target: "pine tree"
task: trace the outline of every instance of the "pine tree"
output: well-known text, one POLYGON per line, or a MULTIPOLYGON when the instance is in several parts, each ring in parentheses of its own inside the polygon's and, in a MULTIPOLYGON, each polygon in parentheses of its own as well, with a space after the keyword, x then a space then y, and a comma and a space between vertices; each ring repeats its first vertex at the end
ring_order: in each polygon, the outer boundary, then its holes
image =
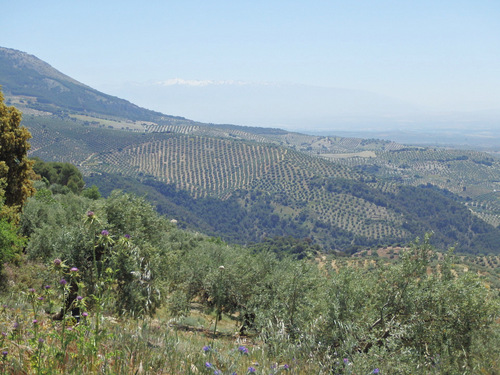
POLYGON ((27 153, 30 147, 28 140, 32 137, 27 128, 20 125, 22 116, 20 111, 13 107, 7 107, 4 103, 4 97, 0 90, 0 186, 4 201, 5 207, 1 210, 5 212, 5 208, 13 210, 15 212, 19 212, 27 198, 34 194, 34 190, 31 178, 33 174, 32 168, 33 162, 28 159, 27 153))

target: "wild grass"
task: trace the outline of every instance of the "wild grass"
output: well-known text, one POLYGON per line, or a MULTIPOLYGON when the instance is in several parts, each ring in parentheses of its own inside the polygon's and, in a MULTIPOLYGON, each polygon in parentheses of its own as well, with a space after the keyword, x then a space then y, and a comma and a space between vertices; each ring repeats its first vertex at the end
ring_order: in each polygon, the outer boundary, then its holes
MULTIPOLYGON (((217 322, 216 312, 207 315, 194 303, 189 315, 182 318, 172 318, 166 309, 162 308, 152 317, 137 318, 112 315, 105 306, 101 309, 89 307, 91 296, 75 300, 81 309, 76 317, 68 310, 63 320, 53 320, 54 314, 64 305, 67 289, 58 282, 60 275, 50 266, 22 261, 17 265, 6 265, 4 291, 0 297, 0 374, 232 374, 442 374, 450 369, 437 358, 430 358, 426 367, 413 366, 415 353, 403 351, 389 355, 385 347, 374 347, 368 352, 361 350, 346 351, 350 344, 349 336, 340 347, 329 347, 322 344, 318 333, 325 324, 333 324, 320 316, 313 320, 299 337, 291 338, 287 326, 270 322, 258 332, 250 332, 248 336, 239 335, 236 318, 225 315, 217 322)), ((480 369, 484 374, 495 374, 500 364, 492 359, 497 348, 484 346, 478 355, 486 357, 480 369)), ((355 330, 355 326, 344 326, 345 332, 355 330)))
POLYGON ((105 314, 97 316, 90 313, 77 319, 69 317, 64 321, 55 321, 44 310, 49 306, 46 298, 47 292, 29 289, 15 296, 4 296, 4 303, 0 312, 1 335, 0 340, 0 373, 14 374, 210 374, 280 373, 286 371, 293 373, 321 373, 320 364, 298 362, 298 353, 293 350, 279 353, 279 361, 268 354, 271 348, 258 341, 223 332, 229 327, 222 325, 222 331, 215 336, 207 329, 196 329, 192 326, 178 327, 175 320, 158 318, 151 319, 114 318, 105 314))

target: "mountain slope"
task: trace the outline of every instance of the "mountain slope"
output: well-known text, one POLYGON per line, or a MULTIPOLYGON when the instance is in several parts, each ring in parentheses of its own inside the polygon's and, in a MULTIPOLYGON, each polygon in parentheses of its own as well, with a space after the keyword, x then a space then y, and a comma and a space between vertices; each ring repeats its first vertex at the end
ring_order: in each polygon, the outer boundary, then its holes
POLYGON ((92 113, 122 117, 132 120, 154 121, 175 119, 175 117, 166 115, 139 107, 125 100, 104 94, 81 83, 63 74, 41 60, 29 54, 11 49, 0 47, 0 73, 2 88, 6 96, 28 96, 33 100, 29 105, 32 109, 51 112, 58 112, 62 110, 74 112, 92 113))

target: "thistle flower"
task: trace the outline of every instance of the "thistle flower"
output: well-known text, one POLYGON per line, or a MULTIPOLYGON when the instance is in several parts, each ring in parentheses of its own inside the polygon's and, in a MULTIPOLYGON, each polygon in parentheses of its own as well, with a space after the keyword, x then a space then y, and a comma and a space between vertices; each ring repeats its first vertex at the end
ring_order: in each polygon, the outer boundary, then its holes
POLYGON ((61 267, 62 263, 62 262, 59 258, 55 258, 57 259, 54 259, 53 263, 55 267, 61 267))
POLYGON ((373 370, 373 374, 377 374, 381 371, 377 368, 376 368, 373 370))
POLYGON ((35 318, 32 322, 33 324, 37 324, 38 322, 37 318, 36 320, 35 318))
POLYGON ((249 351, 247 350, 249 349, 244 346, 239 346, 238 349, 239 352, 243 354, 248 354, 249 351))
POLYGON ((83 317, 87 317, 88 315, 88 313, 87 312, 83 312, 82 315, 83 317))
POLYGON ((126 234, 123 236, 127 239, 130 239, 132 237, 128 234, 126 234))
POLYGON ((109 235, 109 231, 105 230, 102 230, 101 233, 101 235, 105 237, 109 235))
POLYGON ((64 279, 62 279, 58 282, 63 286, 65 286, 67 283, 68 282, 64 279))
POLYGON ((253 367, 248 367, 248 373, 255 373, 256 371, 257 370, 253 367))
POLYGON ((79 301, 82 301, 83 299, 83 297, 82 296, 78 296, 75 298, 79 301))
POLYGON ((210 351, 211 350, 211 346, 203 346, 203 351, 206 352, 210 351))
POLYGON ((43 344, 45 340, 43 338, 39 338, 38 342, 40 343, 38 344, 43 344))
POLYGON ((88 218, 92 218, 94 216, 94 212, 89 210, 88 212, 87 210, 87 216, 88 218))
POLYGON ((34 288, 30 288, 28 291, 31 293, 35 293, 35 289, 34 288))
POLYGON ((74 267, 73 266, 70 270, 70 272, 77 272, 80 270, 78 268, 74 267))

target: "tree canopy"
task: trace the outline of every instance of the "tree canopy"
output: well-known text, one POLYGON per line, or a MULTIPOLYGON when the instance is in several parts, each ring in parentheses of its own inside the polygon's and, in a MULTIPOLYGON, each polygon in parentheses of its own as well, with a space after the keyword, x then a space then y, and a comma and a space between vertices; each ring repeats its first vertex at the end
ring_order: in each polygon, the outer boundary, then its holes
POLYGON ((32 136, 26 127, 20 125, 22 117, 21 112, 13 107, 7 107, 4 103, 4 97, 0 91, 0 182, 2 186, 5 205, 19 211, 28 197, 34 194, 34 190, 31 178, 33 174, 32 169, 33 162, 28 159, 27 153, 30 148, 29 140, 32 136))

